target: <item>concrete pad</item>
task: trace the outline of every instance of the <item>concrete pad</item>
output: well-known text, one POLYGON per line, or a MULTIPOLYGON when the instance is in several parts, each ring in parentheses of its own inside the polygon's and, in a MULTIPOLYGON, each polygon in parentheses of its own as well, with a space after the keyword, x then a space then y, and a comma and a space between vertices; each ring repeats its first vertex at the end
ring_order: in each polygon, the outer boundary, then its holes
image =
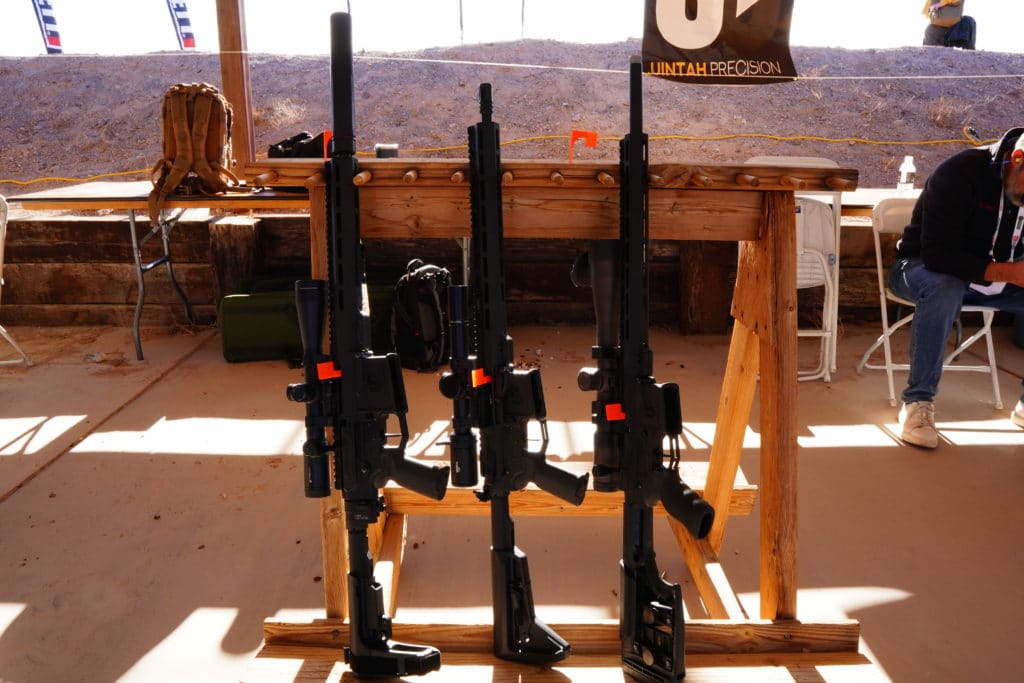
MULTIPOLYGON (((134 362, 129 333, 122 328, 54 334, 54 330, 11 329, 38 367, 0 369, 0 479, 7 492, 0 503, 0 680, 222 681, 242 679, 261 643, 263 620, 306 621, 323 616, 318 504, 301 494, 302 407, 284 399, 284 386, 302 375, 282 362, 225 364, 217 335, 146 337, 147 362, 134 362), (37 418, 54 432, 18 421, 37 418)), ((1024 516, 1019 500, 1024 471, 1024 434, 993 408, 986 376, 948 375, 938 401, 941 447, 929 452, 902 445, 894 438, 895 410, 889 407, 882 373, 855 374, 852 367, 877 332, 868 327, 843 329, 835 381, 799 384, 800 541, 798 614, 804 619, 859 618, 865 653, 896 681, 1015 679, 1022 554, 1017 540, 1024 516)), ((615 617, 621 531, 618 519, 517 519, 517 540, 529 557, 540 617, 553 623, 615 617)), ((487 517, 412 517, 399 591, 398 621, 490 621, 487 517)), ((590 396, 576 389, 575 373, 588 362, 592 331, 578 328, 525 328, 512 331, 520 362, 542 367, 550 421, 550 460, 587 461, 590 396)), ((683 392, 684 459, 707 459, 726 354, 726 337, 682 337, 660 329, 652 334, 657 379, 679 382, 683 392)), ((410 402, 411 452, 442 462, 448 407, 436 390, 437 374, 405 373, 410 402)), ((758 617, 758 527, 757 510, 752 516, 731 518, 721 559, 747 614, 758 617)), ((683 586, 691 616, 703 616, 682 561, 664 525, 657 525, 658 566, 683 586)), ((758 419, 753 415, 742 462, 747 479, 758 481, 758 419)), ((1015 365, 1024 357, 1000 331, 999 362, 1015 365)), ((1000 375, 1005 398, 1018 395, 1020 364, 1000 375)))
MULTIPOLYGON (((136 361, 129 330, 125 328, 77 327, 51 328, 11 327, 9 331, 33 362, 31 367, 0 365, 0 501, 14 489, 135 398, 151 384, 157 381, 214 334, 213 329, 163 331, 143 330, 145 361, 136 361)), ((0 360, 17 357, 7 343, 0 339, 0 360)))

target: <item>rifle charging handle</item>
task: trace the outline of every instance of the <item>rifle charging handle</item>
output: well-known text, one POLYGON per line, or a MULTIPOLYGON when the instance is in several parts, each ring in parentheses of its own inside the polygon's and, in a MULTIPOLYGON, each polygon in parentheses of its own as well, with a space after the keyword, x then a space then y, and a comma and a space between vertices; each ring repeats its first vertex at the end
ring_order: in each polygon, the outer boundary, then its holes
POLYGON ((580 389, 584 391, 600 391, 605 386, 604 374, 600 369, 587 367, 580 370, 577 376, 577 382, 580 389))
POLYGON ((286 389, 286 396, 288 400, 300 403, 309 403, 316 399, 316 388, 305 382, 303 383, 289 384, 286 389))
POLYGON ((457 398, 461 392, 461 387, 462 383, 458 377, 452 373, 447 372, 442 374, 439 380, 439 389, 444 398, 453 399, 457 398))

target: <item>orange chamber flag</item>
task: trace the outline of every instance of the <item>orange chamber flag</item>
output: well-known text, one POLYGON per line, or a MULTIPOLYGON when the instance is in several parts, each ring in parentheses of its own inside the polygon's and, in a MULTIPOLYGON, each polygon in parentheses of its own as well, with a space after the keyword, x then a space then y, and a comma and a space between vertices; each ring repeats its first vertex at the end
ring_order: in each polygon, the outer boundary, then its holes
POLYGON ((789 50, 789 37, 793 0, 646 0, 642 51, 644 71, 651 75, 692 83, 745 85, 792 81, 797 75, 789 50))

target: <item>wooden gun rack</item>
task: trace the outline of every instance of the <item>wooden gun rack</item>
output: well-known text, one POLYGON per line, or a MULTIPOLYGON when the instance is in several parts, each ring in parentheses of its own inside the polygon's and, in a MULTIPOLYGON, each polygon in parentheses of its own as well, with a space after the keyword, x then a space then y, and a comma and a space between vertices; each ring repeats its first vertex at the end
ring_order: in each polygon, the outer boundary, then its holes
MULTIPOLYGON (((853 620, 810 624, 797 619, 796 297, 795 190, 855 189, 856 170, 662 164, 650 166, 650 217, 652 239, 738 241, 739 260, 731 313, 735 319, 708 465, 683 462, 684 478, 719 511, 709 537, 698 541, 666 515, 710 618, 687 621, 687 653, 701 655, 857 656, 860 624, 853 620), (731 514, 750 514, 760 489, 760 616, 754 620, 745 614, 717 560, 731 514), (759 380, 761 433, 759 487, 746 484, 738 463, 759 380)), ((538 161, 503 161, 505 235, 510 238, 614 238, 618 237, 618 164, 538 161)), ((363 237, 467 237, 470 231, 466 160, 372 159, 361 162, 360 205, 363 237)), ((266 622, 264 656, 340 659, 340 647, 347 642, 344 527, 342 499, 336 491, 321 507, 326 619, 304 624, 266 622)), ((371 535, 378 579, 385 587, 387 612, 394 614, 408 516, 416 514, 487 515, 468 490, 451 488, 443 501, 435 502, 396 487, 384 489, 388 511, 371 535)), ((304 184, 310 190, 313 275, 325 277, 325 195, 319 162, 292 160, 250 165, 246 170, 257 184, 304 184)), ((406 625, 395 624, 395 639, 433 644, 446 653, 467 653, 468 661, 490 661, 491 625, 406 625)), ((578 509, 538 489, 529 488, 511 496, 513 516, 621 515, 621 494, 590 492, 578 509)), ((618 671, 618 622, 552 625, 574 645, 569 664, 589 657, 618 671)), ((530 680, 545 680, 532 666, 530 680)))

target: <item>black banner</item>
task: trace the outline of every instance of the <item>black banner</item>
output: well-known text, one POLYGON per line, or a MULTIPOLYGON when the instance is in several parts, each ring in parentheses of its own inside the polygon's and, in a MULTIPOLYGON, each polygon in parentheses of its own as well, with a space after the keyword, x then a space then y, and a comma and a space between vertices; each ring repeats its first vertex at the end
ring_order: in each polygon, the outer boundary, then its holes
POLYGON ((651 75, 691 83, 743 85, 792 81, 797 75, 789 50, 789 32, 794 0, 646 0, 642 52, 644 71, 651 75))

